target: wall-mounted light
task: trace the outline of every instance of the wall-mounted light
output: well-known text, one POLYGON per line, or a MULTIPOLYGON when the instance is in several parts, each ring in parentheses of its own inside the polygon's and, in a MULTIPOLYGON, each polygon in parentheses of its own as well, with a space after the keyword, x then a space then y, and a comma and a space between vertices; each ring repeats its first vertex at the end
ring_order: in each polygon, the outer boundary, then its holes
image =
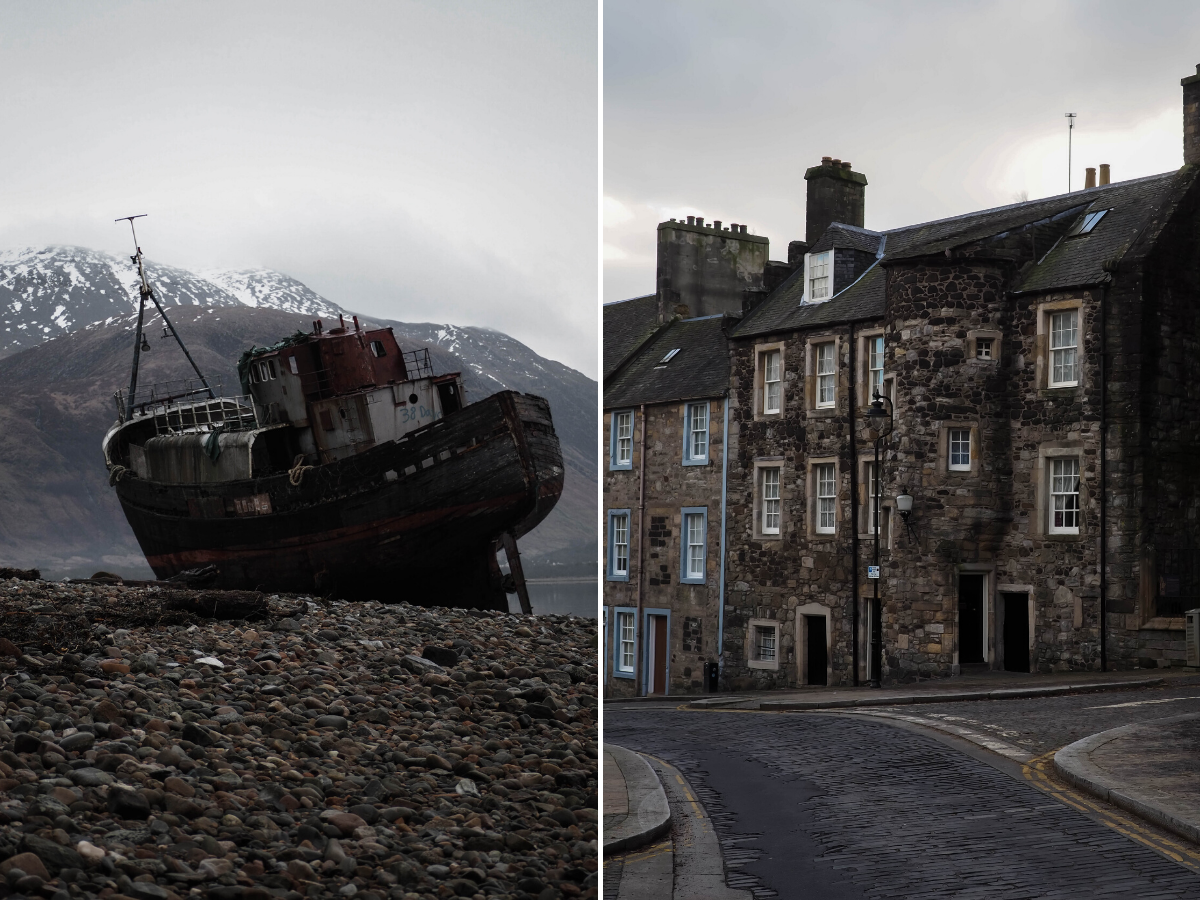
POLYGON ((895 498, 896 506, 903 520, 907 523, 912 510, 913 498, 905 489, 895 498))

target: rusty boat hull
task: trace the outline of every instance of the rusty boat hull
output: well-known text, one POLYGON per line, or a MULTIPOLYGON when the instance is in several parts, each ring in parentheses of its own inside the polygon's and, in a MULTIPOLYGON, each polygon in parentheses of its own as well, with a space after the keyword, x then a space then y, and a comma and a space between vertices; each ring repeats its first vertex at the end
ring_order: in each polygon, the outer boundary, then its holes
POLYGON ((563 463, 547 400, 507 390, 471 404, 410 434, 354 455, 305 470, 297 486, 286 471, 248 480, 208 484, 172 484, 128 476, 114 485, 125 515, 155 575, 164 580, 187 570, 215 564, 219 572, 214 588, 305 593, 428 605, 508 608, 495 579, 494 541, 505 531, 518 538, 540 523, 556 504, 563 487, 563 463))

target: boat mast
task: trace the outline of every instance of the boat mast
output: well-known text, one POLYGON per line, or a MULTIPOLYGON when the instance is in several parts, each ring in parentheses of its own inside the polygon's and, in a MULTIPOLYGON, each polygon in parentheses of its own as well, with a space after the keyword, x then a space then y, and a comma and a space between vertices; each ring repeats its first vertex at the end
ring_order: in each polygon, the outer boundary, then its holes
POLYGON ((132 417, 137 382, 140 354, 144 341, 143 333, 144 313, 147 297, 151 300, 171 333, 207 391, 210 399, 215 399, 215 395, 204 376, 186 348, 177 332, 171 323, 149 284, 145 271, 142 252, 136 238, 134 219, 147 216, 144 214, 119 218, 114 221, 130 221, 136 254, 130 258, 137 266, 140 279, 139 294, 139 307, 130 385, 126 408, 126 421, 132 417))

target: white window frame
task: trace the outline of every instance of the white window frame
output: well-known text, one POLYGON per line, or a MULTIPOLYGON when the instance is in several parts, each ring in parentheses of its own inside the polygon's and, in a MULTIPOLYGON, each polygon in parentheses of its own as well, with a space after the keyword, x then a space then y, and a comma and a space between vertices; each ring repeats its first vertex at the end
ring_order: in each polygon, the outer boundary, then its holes
POLYGON ((684 428, 683 465, 705 465, 709 463, 710 402, 701 402, 684 404, 684 428), (702 429, 697 430, 696 414, 703 414, 702 429), (702 434, 703 438, 697 443, 697 436, 702 434))
POLYGON ((1048 364, 1048 384, 1050 388, 1063 387, 1075 387, 1079 385, 1079 337, 1080 309, 1076 308, 1046 311, 1049 353, 1048 364), (1056 321, 1066 321, 1069 316, 1071 328, 1060 327, 1056 329, 1056 321), (1069 374, 1069 377, 1057 377, 1069 374))
POLYGON ((816 377, 816 408, 821 409, 832 408, 836 406, 837 394, 837 354, 835 341, 824 341, 812 345, 814 356, 814 370, 816 377), (823 352, 827 350, 829 355, 823 357, 823 352))
POLYGON ((971 462, 973 453, 971 429, 969 427, 963 428, 955 427, 947 429, 947 462, 949 471, 964 471, 969 472, 971 468, 971 462), (965 435, 966 459, 965 463, 961 461, 955 462, 956 443, 961 447, 963 443, 960 439, 956 441, 956 436, 965 435))
POLYGON ((833 269, 834 263, 833 250, 806 254, 805 263, 805 299, 811 302, 823 302, 833 297, 834 287, 834 274, 833 269))
POLYGON ((773 670, 778 670, 783 652, 781 644, 782 630, 780 621, 769 619, 751 619, 747 624, 746 641, 746 659, 749 668, 773 670), (763 631, 773 631, 774 657, 766 659, 762 658, 762 650, 761 635, 763 631))
POLYGON ((706 584, 707 568, 707 507, 686 507, 681 509, 680 532, 681 555, 680 562, 680 584, 706 584))
POLYGON ((632 470, 633 443, 636 426, 636 412, 632 409, 612 411, 610 419, 610 470, 632 470), (627 415, 629 429, 627 438, 621 437, 621 419, 627 415), (628 440, 628 454, 626 459, 621 459, 622 442, 628 440))
POLYGON ((779 349, 767 350, 762 354, 763 360, 762 411, 764 415, 773 415, 782 413, 783 378, 782 353, 779 349), (772 407, 772 387, 775 391, 774 404, 772 407), (772 361, 775 367, 772 370, 772 361))
POLYGON ((868 368, 868 393, 867 402, 869 403, 873 400, 877 390, 882 396, 884 392, 884 362, 885 350, 883 333, 866 337, 866 345, 868 368))
POLYGON ((608 514, 608 526, 607 530, 608 542, 606 565, 606 581, 628 581, 630 576, 631 520, 631 509, 609 509, 608 514), (619 549, 622 545, 625 549, 625 565, 623 571, 619 566, 620 558, 619 549), (625 542, 621 545, 617 540, 622 520, 624 531, 625 542))
POLYGON ((1052 534, 1079 535, 1082 515, 1081 490, 1081 471, 1080 458, 1076 456, 1056 456, 1046 458, 1049 464, 1047 472, 1048 482, 1048 532, 1052 534), (1069 514, 1074 513, 1074 525, 1056 524, 1057 512, 1064 513, 1063 518, 1064 524, 1069 514), (1064 490, 1071 485, 1062 479, 1074 478, 1074 490, 1064 490), (1071 464, 1072 472, 1066 472, 1066 464, 1071 464), (1074 508, 1070 508, 1071 498, 1074 498, 1074 508), (1062 509, 1058 508, 1061 497, 1062 509))
POLYGON ((761 516, 760 533, 766 535, 781 535, 781 521, 782 517, 781 496, 782 465, 778 466, 763 466, 759 468, 760 476, 761 516), (769 496, 768 488, 772 486, 768 480, 769 474, 773 474, 774 497, 769 496), (770 524, 772 517, 775 524, 770 524))
POLYGON ((821 535, 831 535, 836 532, 837 518, 837 468, 834 462, 813 463, 814 525, 814 533, 821 535), (824 474, 829 474, 829 479, 823 478, 824 474), (832 491, 824 494, 823 491, 832 491))
MULTIPOLYGON (((874 459, 864 461, 864 479, 867 489, 867 511, 866 518, 868 525, 868 533, 873 537, 875 533, 875 495, 877 474, 874 459)), ((884 498, 881 495, 879 512, 881 520, 884 512, 883 502, 884 498)), ((882 529, 880 530, 881 540, 884 540, 882 529)))
POLYGON ((631 608, 616 608, 614 619, 614 676, 630 678, 635 676, 636 654, 636 610, 631 608))

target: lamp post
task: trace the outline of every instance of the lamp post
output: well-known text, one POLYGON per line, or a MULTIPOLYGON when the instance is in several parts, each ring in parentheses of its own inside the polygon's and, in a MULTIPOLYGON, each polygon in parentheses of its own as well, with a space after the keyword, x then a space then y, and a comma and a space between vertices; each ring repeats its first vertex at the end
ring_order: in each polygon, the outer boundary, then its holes
POLYGON ((890 399, 886 412, 884 408, 884 399, 877 390, 864 418, 868 425, 876 434, 874 441, 875 453, 873 475, 875 486, 873 501, 874 559, 875 577, 871 579, 873 583, 873 593, 871 611, 871 688, 881 688, 882 648, 881 607, 879 594, 880 536, 880 509, 882 478, 880 459, 881 444, 892 432, 894 425, 890 399), (886 431, 882 431, 885 421, 889 426, 886 431))

